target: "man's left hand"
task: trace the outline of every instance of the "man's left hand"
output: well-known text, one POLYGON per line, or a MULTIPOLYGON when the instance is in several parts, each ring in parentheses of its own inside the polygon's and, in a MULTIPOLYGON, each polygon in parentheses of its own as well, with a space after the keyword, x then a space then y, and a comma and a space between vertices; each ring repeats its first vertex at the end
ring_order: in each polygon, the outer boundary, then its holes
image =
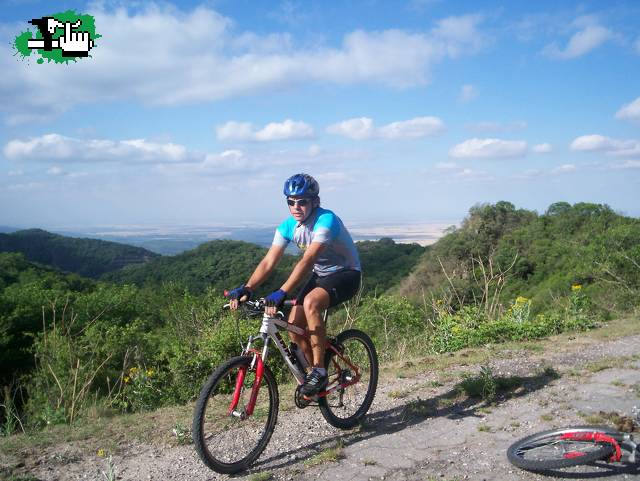
POLYGON ((266 311, 267 315, 274 315, 279 307, 280 307, 286 298, 287 294, 284 290, 280 289, 273 292, 265 297, 266 311))

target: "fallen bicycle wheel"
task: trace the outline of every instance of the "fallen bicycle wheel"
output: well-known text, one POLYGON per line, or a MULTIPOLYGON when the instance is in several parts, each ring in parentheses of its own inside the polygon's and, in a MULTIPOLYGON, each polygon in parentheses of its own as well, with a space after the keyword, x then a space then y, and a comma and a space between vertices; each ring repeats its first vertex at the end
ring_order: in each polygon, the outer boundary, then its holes
POLYGON ((537 433, 515 442, 508 448, 507 453, 508 460, 514 465, 522 469, 533 471, 542 471, 552 469, 564 468, 586 464, 599 460, 610 459, 616 447, 605 439, 610 439, 610 428, 603 426, 576 426, 537 433))

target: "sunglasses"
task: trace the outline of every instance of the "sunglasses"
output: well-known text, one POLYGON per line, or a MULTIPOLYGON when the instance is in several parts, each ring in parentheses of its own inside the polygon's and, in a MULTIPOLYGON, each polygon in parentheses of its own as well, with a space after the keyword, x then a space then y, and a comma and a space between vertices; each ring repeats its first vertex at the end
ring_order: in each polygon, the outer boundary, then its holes
POLYGON ((301 199, 293 199, 287 198, 287 204, 290 206, 294 206, 305 207, 310 204, 310 199, 305 198, 301 199))

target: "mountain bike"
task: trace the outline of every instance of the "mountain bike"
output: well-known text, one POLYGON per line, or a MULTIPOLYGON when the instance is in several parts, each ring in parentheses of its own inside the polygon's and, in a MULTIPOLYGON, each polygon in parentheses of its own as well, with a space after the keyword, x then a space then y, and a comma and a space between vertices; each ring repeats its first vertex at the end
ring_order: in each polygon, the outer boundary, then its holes
POLYGON ((507 451, 507 457, 512 464, 520 468, 531 471, 542 471, 565 468, 587 464, 597 461, 632 463, 638 462, 638 445, 634 440, 633 435, 605 426, 595 426, 585 425, 583 426, 567 427, 540 432, 517 441, 510 446, 507 451))
MULTIPOLYGON (((287 322, 281 310, 273 318, 264 312, 265 304, 264 299, 241 303, 241 309, 251 318, 263 316, 259 334, 250 336, 240 355, 227 360, 216 369, 204 385, 195 406, 192 433, 196 450, 204 463, 211 469, 220 473, 231 474, 246 470, 260 455, 266 447, 275 428, 279 407, 279 396, 276 378, 266 363, 271 345, 274 344, 297 383, 294 395, 295 404, 299 409, 316 404, 326 421, 335 427, 343 429, 352 428, 362 420, 371 406, 376 391, 378 376, 378 359, 374 344, 368 335, 358 329, 350 329, 327 339, 324 363, 328 373, 328 384, 325 390, 310 399, 299 391, 305 379, 305 369, 309 365, 304 355, 295 343, 286 344, 280 332, 288 330, 309 339, 307 331, 287 322), (254 347, 255 342, 261 343, 261 349, 254 347)), ((285 307, 295 306, 295 300, 286 300, 285 307)), ((327 311, 323 316, 326 324, 327 311)))

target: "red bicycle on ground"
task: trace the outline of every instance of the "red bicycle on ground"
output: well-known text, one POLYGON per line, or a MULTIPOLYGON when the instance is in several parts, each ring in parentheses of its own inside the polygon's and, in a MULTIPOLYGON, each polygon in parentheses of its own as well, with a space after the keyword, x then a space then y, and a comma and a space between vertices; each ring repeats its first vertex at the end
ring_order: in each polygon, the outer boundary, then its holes
POLYGON ((632 434, 619 431, 607 426, 596 426, 587 425, 554 429, 534 434, 517 441, 510 446, 507 451, 507 457, 512 464, 523 469, 536 472, 541 472, 560 469, 589 464, 598 461, 604 461, 610 463, 620 462, 633 465, 638 462, 638 446, 635 442, 632 434))
MULTIPOLYGON (((374 345, 368 335, 357 329, 347 329, 334 338, 328 337, 324 363, 329 376, 327 389, 310 399, 300 393, 308 363, 300 349, 294 343, 286 344, 280 333, 284 329, 309 338, 305 330, 286 322, 282 311, 272 318, 264 313, 264 299, 242 303, 241 307, 249 317, 262 317, 260 333, 250 337, 240 356, 231 358, 217 368, 203 387, 195 407, 192 434, 197 453, 207 466, 220 473, 232 474, 245 470, 257 459, 266 447, 275 428, 279 407, 279 396, 276 378, 266 363, 271 345, 275 346, 298 384, 294 396, 296 407, 303 408, 316 403, 328 423, 340 429, 350 429, 362 420, 370 407, 376 392, 378 376, 378 359, 374 345), (253 346, 257 341, 259 348, 253 346)), ((284 305, 288 307, 295 305, 295 301, 287 300, 284 305)))

